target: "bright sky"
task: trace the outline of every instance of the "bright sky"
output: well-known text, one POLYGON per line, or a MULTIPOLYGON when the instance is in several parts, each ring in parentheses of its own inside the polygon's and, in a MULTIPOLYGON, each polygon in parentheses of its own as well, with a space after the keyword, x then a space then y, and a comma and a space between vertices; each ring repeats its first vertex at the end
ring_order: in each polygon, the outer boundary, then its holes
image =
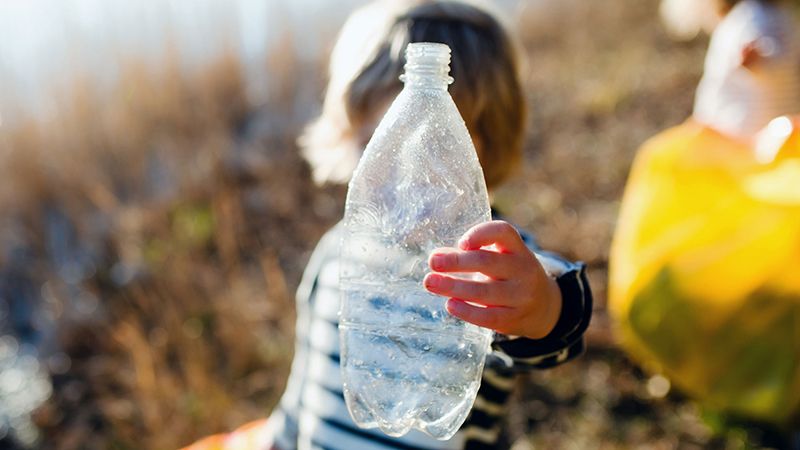
MULTIPOLYGON (((88 73, 100 83, 107 83, 115 78, 119 61, 132 57, 148 58, 158 62, 167 42, 174 42, 180 51, 182 63, 189 67, 206 61, 226 46, 234 48, 246 63, 250 80, 259 80, 265 72, 264 59, 272 40, 287 30, 295 31, 297 51, 312 58, 329 49, 331 38, 352 9, 367 0, 0 0, 0 127, 13 121, 20 109, 40 114, 51 110, 53 89, 79 75, 88 73)), ((509 8, 519 0, 493 0, 504 8, 509 8)))
POLYGON ((16 105, 22 105, 35 111, 48 109, 48 93, 57 82, 82 71, 98 74, 101 80, 113 79, 117 60, 133 56, 158 59, 164 49, 164 43, 171 40, 177 44, 186 65, 190 66, 206 60, 226 45, 232 45, 252 67, 260 66, 272 39, 288 29, 297 30, 302 27, 304 39, 298 42, 301 51, 313 56, 323 48, 319 38, 336 31, 349 11, 365 0, 303 0, 297 1, 261 0, 0 0, 0 116, 9 121, 16 105))

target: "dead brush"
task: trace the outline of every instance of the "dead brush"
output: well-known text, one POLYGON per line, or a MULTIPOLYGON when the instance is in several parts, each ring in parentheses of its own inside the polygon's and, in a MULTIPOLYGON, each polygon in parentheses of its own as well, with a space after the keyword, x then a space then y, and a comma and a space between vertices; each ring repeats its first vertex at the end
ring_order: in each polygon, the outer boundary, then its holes
POLYGON ((292 295, 309 250, 338 213, 334 200, 311 186, 305 166, 295 154, 292 135, 302 124, 293 92, 301 88, 289 74, 308 70, 293 55, 293 49, 272 51, 271 64, 282 63, 279 76, 265 81, 275 94, 265 107, 257 108, 246 100, 242 63, 233 52, 224 53, 200 72, 183 71, 174 52, 167 55, 158 69, 139 61, 126 62, 110 95, 96 93, 90 76, 84 76, 59 97, 57 118, 48 123, 27 121, 1 136, 4 188, 0 203, 4 215, 25 224, 27 241, 42 269, 35 274, 37 284, 48 282, 63 313, 73 303, 69 293, 77 289, 99 297, 101 308, 94 314, 68 321, 56 318, 60 344, 71 360, 70 370, 53 378, 54 394, 35 416, 43 434, 42 447, 56 449, 175 449, 207 434, 228 430, 268 413, 282 391, 293 351, 294 304, 292 295), (55 238, 69 251, 91 248, 92 272, 73 285, 59 277, 50 249, 55 238), (244 132, 252 121, 286 123, 285 117, 295 118, 280 133, 244 132), (47 211, 58 211, 68 224, 60 234, 47 234, 47 211))

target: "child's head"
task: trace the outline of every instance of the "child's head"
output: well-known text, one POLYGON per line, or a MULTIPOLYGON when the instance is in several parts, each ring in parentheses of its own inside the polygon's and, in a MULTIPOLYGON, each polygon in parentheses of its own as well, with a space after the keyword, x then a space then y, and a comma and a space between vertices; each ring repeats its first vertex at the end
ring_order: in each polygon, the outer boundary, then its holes
MULTIPOLYGON (((725 15, 735 6, 743 0, 712 0, 715 5, 717 13, 721 16, 725 15)), ((764 4, 777 4, 782 0, 752 0, 764 4)))
POLYGON ((450 92, 472 136, 489 188, 496 186, 506 178, 521 158, 525 123, 525 98, 519 81, 516 48, 507 32, 495 16, 484 10, 466 3, 447 1, 407 1, 376 2, 353 14, 343 29, 332 54, 330 80, 321 116, 310 125, 300 140, 304 155, 311 164, 316 182, 344 182, 348 180, 362 151, 389 105, 403 87, 398 77, 403 73, 405 47, 412 42, 437 42, 447 44, 452 49, 451 74, 456 81, 450 88, 450 92))
MULTIPOLYGON (((726 16, 731 9, 743 0, 661 0, 660 15, 668 31, 675 37, 679 39, 692 39, 701 31, 712 33, 721 20, 726 16)), ((752 0, 764 4, 777 4, 782 0, 752 0)))

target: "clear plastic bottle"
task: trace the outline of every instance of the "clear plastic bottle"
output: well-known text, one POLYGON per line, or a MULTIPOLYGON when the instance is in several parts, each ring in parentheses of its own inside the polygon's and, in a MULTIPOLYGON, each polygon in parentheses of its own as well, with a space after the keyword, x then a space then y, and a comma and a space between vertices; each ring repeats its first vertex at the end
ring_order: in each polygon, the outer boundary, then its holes
POLYGON ((340 273, 342 300, 340 315, 341 360, 345 399, 354 421, 363 428, 379 427, 386 435, 401 436, 414 427, 442 441, 453 436, 467 417, 476 396, 491 338, 491 331, 457 319, 445 311, 445 298, 426 292, 421 282, 429 269, 426 259, 434 248, 454 245, 471 226, 490 220, 491 215, 483 173, 464 122, 448 92, 450 49, 445 44, 413 43, 406 49, 405 86, 378 126, 350 182, 345 210, 340 273))

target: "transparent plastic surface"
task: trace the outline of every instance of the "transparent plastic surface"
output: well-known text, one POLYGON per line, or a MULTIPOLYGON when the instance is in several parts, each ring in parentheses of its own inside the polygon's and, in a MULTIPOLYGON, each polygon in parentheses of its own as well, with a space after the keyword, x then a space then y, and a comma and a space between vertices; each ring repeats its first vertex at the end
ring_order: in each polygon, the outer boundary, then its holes
POLYGON ((445 298, 428 293, 422 285, 430 252, 437 247, 454 246, 466 230, 491 218, 484 177, 463 119, 447 91, 449 50, 441 44, 410 44, 435 46, 416 67, 409 67, 416 60, 408 53, 404 88, 383 118, 367 147, 349 186, 345 211, 340 276, 342 299, 340 318, 341 360, 346 403, 355 423, 364 428, 378 427, 389 436, 401 436, 414 427, 440 440, 452 437, 467 417, 475 399, 492 332, 457 319, 445 311, 445 298), (435 64, 445 64, 445 70, 427 70, 435 64), (445 59, 439 51, 448 51, 445 59))

